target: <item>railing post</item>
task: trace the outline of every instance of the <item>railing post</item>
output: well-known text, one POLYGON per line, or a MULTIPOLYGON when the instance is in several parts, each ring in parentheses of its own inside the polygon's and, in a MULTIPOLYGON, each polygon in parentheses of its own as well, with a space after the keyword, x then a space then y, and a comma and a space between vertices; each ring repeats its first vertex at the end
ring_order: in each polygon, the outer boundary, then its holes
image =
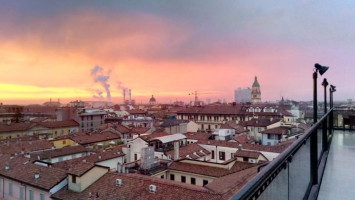
MULTIPOLYGON (((311 174, 312 184, 317 184, 318 182, 318 171, 317 152, 317 132, 312 132, 310 138, 310 170, 311 174)), ((316 70, 313 74, 313 119, 313 124, 316 124, 317 120, 317 72, 316 70)), ((317 131, 317 130, 318 129, 314 130, 317 131)))

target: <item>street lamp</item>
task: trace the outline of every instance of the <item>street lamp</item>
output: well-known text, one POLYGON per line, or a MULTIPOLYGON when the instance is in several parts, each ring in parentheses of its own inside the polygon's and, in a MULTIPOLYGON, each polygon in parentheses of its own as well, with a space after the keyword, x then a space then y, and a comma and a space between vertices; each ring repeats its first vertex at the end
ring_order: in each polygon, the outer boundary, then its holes
MULTIPOLYGON (((318 184, 318 151, 318 147, 317 128, 316 131, 311 134, 310 139, 310 161, 311 169, 312 183, 314 184, 318 184)), ((321 64, 316 63, 313 75, 313 115, 313 123, 316 124, 317 120, 317 81, 318 71, 320 75, 323 75, 329 68, 330 67, 319 65, 321 64)))
POLYGON ((330 90, 329 88, 330 92, 330 108, 333 108, 334 105, 333 100, 333 94, 336 90, 336 86, 332 85, 330 85, 330 90))
MULTIPOLYGON (((323 138, 322 143, 324 151, 325 150, 329 149, 328 148, 327 141, 328 136, 327 135, 327 120, 326 120, 322 122, 323 126, 323 130, 322 128, 323 138)), ((324 115, 326 115, 327 111, 327 89, 328 83, 326 78, 325 77, 322 83, 322 86, 324 86, 324 115)))
MULTIPOLYGON (((336 90, 336 86, 332 85, 331 84, 329 89, 330 95, 330 108, 331 110, 334 106, 333 99, 333 94, 336 90)), ((330 133, 333 134, 334 119, 333 118, 333 110, 330 115, 329 126, 330 124, 330 133)))
POLYGON ((313 74, 313 79, 314 83, 313 87, 314 91, 313 96, 313 104, 314 110, 313 121, 314 125, 317 121, 317 83, 318 71, 320 75, 323 75, 329 68, 330 67, 319 65, 321 64, 316 63, 315 66, 315 70, 313 74))
POLYGON ((327 79, 325 77, 322 83, 322 86, 324 86, 324 114, 326 114, 327 110, 327 90, 326 89, 328 85, 327 79))

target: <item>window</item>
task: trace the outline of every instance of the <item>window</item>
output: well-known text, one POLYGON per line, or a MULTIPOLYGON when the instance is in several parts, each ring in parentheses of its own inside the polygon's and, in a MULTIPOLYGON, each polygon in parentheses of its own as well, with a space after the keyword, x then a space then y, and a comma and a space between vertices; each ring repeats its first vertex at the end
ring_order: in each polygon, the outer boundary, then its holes
POLYGON ((170 180, 175 180, 175 178, 174 174, 170 174, 170 180))
POLYGON ((44 194, 40 194, 40 200, 45 200, 45 198, 44 194))
POLYGON ((8 193, 11 197, 13 195, 13 191, 12 184, 10 181, 8 189, 8 193))
POLYGON ((91 122, 91 126, 93 126, 93 122, 91 122))
POLYGON ((84 121, 84 117, 82 115, 81 117, 81 121, 84 121))
POLYGON ((208 180, 203 180, 203 186, 204 186, 208 184, 208 180))
POLYGON ((34 194, 33 190, 29 190, 29 200, 34 200, 34 194))
POLYGON ((219 160, 225 160, 225 152, 221 152, 220 150, 219 155, 219 160))
POLYGON ((248 157, 243 157, 243 161, 246 162, 248 162, 248 157))
POLYGON ((93 120, 93 116, 91 116, 91 120, 93 120))
POLYGON ((20 200, 24 200, 24 188, 22 187, 20 187, 20 196, 19 194, 20 200))
POLYGON ((159 178, 164 179, 164 175, 160 175, 162 176, 159 178))
POLYGON ((185 176, 181 176, 181 181, 182 183, 186 183, 186 177, 185 176))
POLYGON ((191 178, 191 184, 195 185, 196 183, 196 179, 195 178, 191 178))
POLYGON ((212 154, 211 157, 211 159, 215 159, 215 153, 213 149, 211 153, 212 154))
POLYGON ((72 175, 72 183, 76 183, 76 175, 72 175))
POLYGON ((84 122, 82 122, 81 125, 81 127, 84 127, 84 122))

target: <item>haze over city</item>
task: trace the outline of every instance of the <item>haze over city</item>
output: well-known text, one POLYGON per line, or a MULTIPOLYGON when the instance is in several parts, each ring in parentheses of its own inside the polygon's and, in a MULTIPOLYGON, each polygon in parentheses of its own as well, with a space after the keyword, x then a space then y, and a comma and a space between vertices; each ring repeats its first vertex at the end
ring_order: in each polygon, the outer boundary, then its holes
POLYGON ((65 102, 78 99, 85 100, 110 100, 115 103, 122 103, 122 88, 132 88, 132 96, 138 102, 146 103, 153 94, 158 102, 187 101, 194 99, 189 93, 198 91, 200 99, 225 99, 229 102, 233 101, 234 90, 240 87, 250 87, 256 75, 261 85, 263 101, 279 100, 283 97, 296 100, 312 100, 312 79, 313 65, 318 62, 331 68, 326 77, 339 87, 336 100, 345 100, 352 97, 353 86, 348 82, 354 74, 354 68, 351 61, 355 52, 354 14, 355 1, 344 1, 340 4, 334 1, 315 2, 311 1, 282 2, 270 1, 255 2, 245 1, 183 1, 113 1, 104 3, 95 1, 78 2, 18 1, 3 1, 0 8, 0 101, 7 104, 18 104, 41 103, 51 98, 65 102))

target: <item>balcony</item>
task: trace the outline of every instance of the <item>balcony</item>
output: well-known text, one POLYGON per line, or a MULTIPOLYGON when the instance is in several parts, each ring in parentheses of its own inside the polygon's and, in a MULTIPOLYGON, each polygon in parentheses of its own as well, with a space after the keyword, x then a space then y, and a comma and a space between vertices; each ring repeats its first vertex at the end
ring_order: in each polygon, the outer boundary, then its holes
POLYGON ((245 185, 232 199, 253 199, 292 200, 307 199, 311 200, 316 199, 322 200, 339 199, 354 199, 355 193, 352 189, 355 182, 354 178, 355 154, 355 130, 333 130, 333 125, 337 123, 333 116, 333 112, 340 113, 339 109, 335 111, 331 110, 301 136, 287 149, 274 160, 266 166, 262 168, 256 177, 245 185))

